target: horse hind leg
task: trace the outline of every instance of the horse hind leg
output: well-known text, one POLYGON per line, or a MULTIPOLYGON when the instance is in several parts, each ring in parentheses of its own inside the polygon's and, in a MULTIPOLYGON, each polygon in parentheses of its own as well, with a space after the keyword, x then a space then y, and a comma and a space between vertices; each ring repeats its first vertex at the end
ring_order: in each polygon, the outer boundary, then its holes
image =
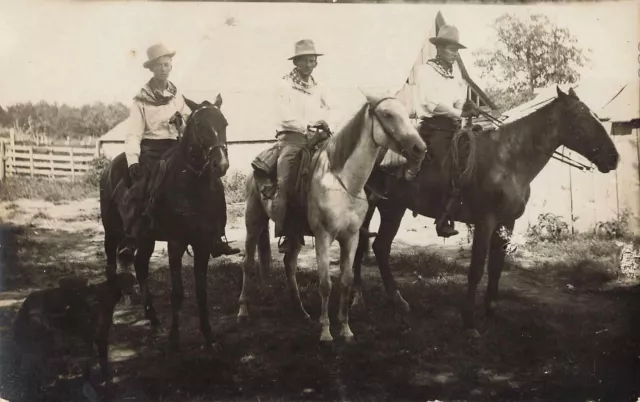
POLYGON ((354 277, 352 269, 357 246, 358 248, 359 233, 354 233, 349 238, 340 240, 340 258, 341 280, 340 302, 338 316, 341 326, 341 335, 344 339, 348 343, 353 341, 354 336, 349 326, 349 321, 348 317, 349 309, 349 300, 354 277))
POLYGON ((396 307, 405 313, 410 312, 410 306, 402 296, 399 291, 389 265, 389 261, 391 246, 401 224, 406 208, 399 206, 393 206, 390 202, 380 201, 378 208, 380 215, 380 225, 376 239, 371 246, 373 250, 377 261, 380 274, 388 297, 396 307))
POLYGON ((245 209, 245 225, 246 229, 245 246, 245 254, 243 262, 243 272, 242 289, 239 298, 239 308, 237 319, 239 323, 248 320, 249 316, 248 308, 249 296, 251 291, 252 281, 251 277, 255 272, 255 257, 256 247, 260 246, 260 262, 266 264, 261 266, 262 272, 266 271, 267 257, 269 268, 271 263, 268 227, 269 219, 262 206, 253 186, 249 183, 247 186, 248 197, 245 209))
MULTIPOLYGON (((485 295, 485 311, 487 316, 492 317, 495 315, 495 311, 497 307, 497 303, 499 295, 499 283, 506 255, 505 248, 509 241, 509 239, 504 239, 501 235, 498 227, 494 232, 491 239, 489 253, 488 264, 488 274, 487 291, 485 295)), ((512 232, 515 222, 515 221, 503 225, 508 232, 512 232)))
POLYGON ((146 239, 139 242, 139 246, 135 256, 134 264, 137 278, 144 304, 145 314, 145 318, 150 320, 151 326, 155 329, 160 325, 152 300, 152 296, 148 286, 149 270, 149 262, 155 247, 155 241, 146 239))
POLYGON ((258 238, 259 271, 259 277, 263 280, 269 277, 272 270, 272 256, 270 244, 269 221, 267 217, 265 220, 264 228, 258 238))
POLYGON ((291 238, 292 244, 291 251, 286 253, 283 260, 291 299, 296 310, 305 320, 310 320, 310 316, 305 309, 301 300, 296 276, 297 268, 297 261, 302 246, 298 237, 295 236, 291 238))

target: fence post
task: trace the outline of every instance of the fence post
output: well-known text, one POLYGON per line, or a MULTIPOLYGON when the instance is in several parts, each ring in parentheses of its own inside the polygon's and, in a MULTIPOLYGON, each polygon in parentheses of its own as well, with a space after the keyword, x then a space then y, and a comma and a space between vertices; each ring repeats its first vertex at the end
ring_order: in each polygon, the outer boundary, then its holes
POLYGON ((5 142, 0 140, 0 182, 4 180, 5 176, 5 142))
POLYGON ((70 149, 70 154, 71 172, 71 176, 73 182, 75 178, 75 174, 74 157, 74 150, 72 146, 70 149))
POLYGON ((30 175, 33 179, 34 175, 34 165, 33 150, 33 146, 30 146, 29 151, 30 169, 30 175))
POLYGON ((16 171, 15 162, 15 129, 11 127, 9 131, 10 135, 10 145, 9 150, 11 154, 11 158, 12 162, 11 164, 14 172, 16 171))
POLYGON ((53 155, 53 151, 50 147, 49 151, 50 161, 50 172, 51 178, 53 178, 55 177, 54 172, 54 164, 53 155))
POLYGON ((96 143, 95 150, 95 156, 96 158, 100 157, 100 141, 99 139, 96 143))

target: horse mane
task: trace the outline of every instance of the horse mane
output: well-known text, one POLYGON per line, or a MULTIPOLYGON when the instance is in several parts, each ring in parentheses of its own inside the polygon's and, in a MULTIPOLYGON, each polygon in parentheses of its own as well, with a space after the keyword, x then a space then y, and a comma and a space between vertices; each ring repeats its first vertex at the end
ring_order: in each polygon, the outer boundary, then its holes
POLYGON ((360 139, 359 135, 350 135, 352 132, 360 130, 368 104, 366 101, 360 108, 358 112, 346 123, 346 125, 327 141, 326 149, 329 161, 330 171, 335 172, 341 170, 344 166, 346 162, 353 153, 360 139))

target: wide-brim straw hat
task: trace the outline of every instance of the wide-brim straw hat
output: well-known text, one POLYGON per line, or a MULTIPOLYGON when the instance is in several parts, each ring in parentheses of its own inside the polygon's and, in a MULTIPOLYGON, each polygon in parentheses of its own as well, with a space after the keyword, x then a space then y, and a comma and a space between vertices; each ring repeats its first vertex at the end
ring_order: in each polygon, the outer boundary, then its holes
POLYGON ((440 28, 436 37, 429 38, 429 41, 436 46, 441 45, 454 45, 461 49, 466 49, 466 46, 462 45, 459 41, 459 33, 457 28, 453 26, 449 25, 444 25, 440 27, 440 28))
POLYGON ((143 68, 149 68, 155 61, 161 57, 166 56, 173 57, 177 52, 171 50, 163 44, 159 43, 151 46, 147 50, 147 54, 148 60, 143 63, 143 68))
POLYGON ((291 60, 297 57, 302 56, 308 55, 321 56, 324 54, 320 53, 316 53, 315 45, 313 41, 309 39, 303 39, 295 43, 294 55, 287 60, 291 60))

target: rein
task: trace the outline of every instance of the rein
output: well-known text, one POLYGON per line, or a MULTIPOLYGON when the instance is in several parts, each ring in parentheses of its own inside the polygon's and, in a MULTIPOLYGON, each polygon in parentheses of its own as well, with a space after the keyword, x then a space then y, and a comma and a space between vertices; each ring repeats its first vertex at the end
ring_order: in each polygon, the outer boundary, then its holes
MULTIPOLYGON (((569 157, 565 155, 561 152, 556 151, 552 154, 536 149, 536 150, 544 155, 559 161, 570 166, 578 169, 584 171, 592 171, 593 167, 584 164, 569 157)), ((505 124, 497 118, 479 109, 476 109, 479 114, 480 114, 495 124, 499 127, 501 127, 505 124)), ((536 104, 535 106, 540 105, 549 101, 545 100, 536 104)))
MULTIPOLYGON (((199 169, 194 168, 191 163, 187 159, 186 163, 186 167, 191 171, 198 177, 201 177, 211 163, 212 153, 215 149, 220 148, 224 148, 224 144, 223 146, 218 139, 217 143, 205 150, 205 148, 198 135, 197 134, 197 121, 194 120, 193 135, 195 138, 195 142, 202 151, 205 162, 201 168, 199 169)), ((204 106, 195 110, 189 117, 188 120, 190 122, 198 112, 203 111, 201 110, 216 108, 215 104, 210 106, 204 106)), ((218 134, 216 130, 212 128, 217 137, 218 134)))
MULTIPOLYGON (((391 136, 390 136, 388 131, 378 117, 375 111, 378 106, 385 100, 394 99, 394 97, 384 97, 372 105, 369 105, 369 113, 371 116, 371 136, 372 140, 375 144, 379 146, 375 141, 373 137, 374 127, 374 118, 379 122, 383 130, 389 139, 393 142, 397 144, 399 149, 402 149, 401 144, 391 136)), ((340 184, 347 193, 352 197, 363 200, 368 201, 368 199, 351 194, 344 183, 337 173, 335 176, 340 184)), ((406 153, 403 149, 402 154, 406 153)))

